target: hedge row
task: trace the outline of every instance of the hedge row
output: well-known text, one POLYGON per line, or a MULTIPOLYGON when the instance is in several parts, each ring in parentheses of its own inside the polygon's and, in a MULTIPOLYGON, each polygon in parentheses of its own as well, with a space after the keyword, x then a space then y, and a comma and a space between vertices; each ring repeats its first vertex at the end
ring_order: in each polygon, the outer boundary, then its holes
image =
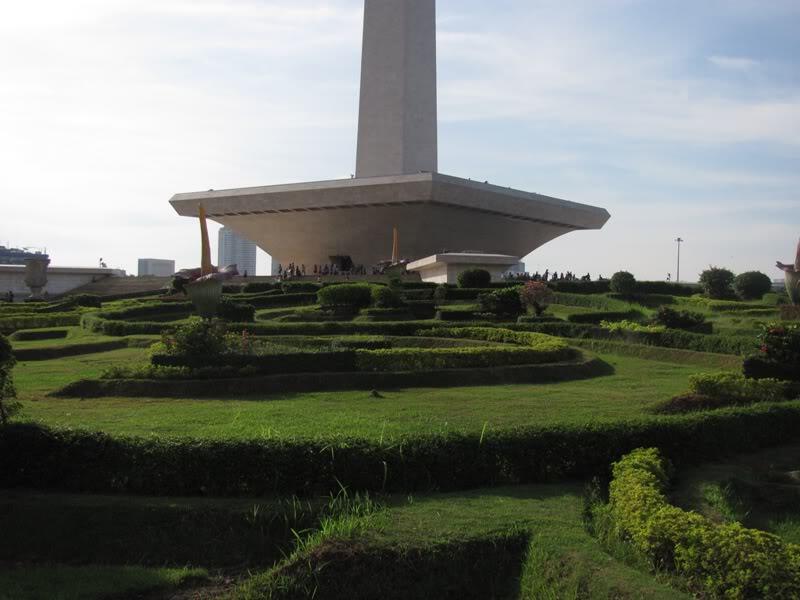
POLYGON ((30 315, 30 314, 0 318, 0 334, 8 334, 25 329, 37 329, 70 326, 77 326, 80 322, 80 314, 72 312, 70 313, 54 313, 30 315))
POLYGON ((686 579, 690 588, 703 597, 738 599, 759 598, 787 599, 800 597, 800 545, 787 543, 778 536, 758 530, 745 528, 740 523, 715 524, 697 513, 684 511, 669 504, 665 495, 671 470, 656 448, 636 449, 613 465, 613 477, 609 492, 609 504, 604 512, 608 521, 603 532, 604 537, 626 541, 656 569, 673 571, 686 579))
POLYGON ((497 367, 478 369, 474 368, 405 372, 348 372, 305 373, 238 377, 236 368, 198 369, 191 374, 196 379, 180 380, 169 372, 170 379, 114 379, 82 380, 71 383, 54 392, 52 396, 73 398, 108 397, 230 398, 256 394, 262 399, 271 394, 291 392, 391 389, 414 387, 449 387, 569 381, 613 374, 613 368, 596 358, 566 363, 497 367), (220 378, 223 373, 231 378, 220 378))
POLYGON ((121 339, 98 342, 69 344, 65 345, 57 346, 35 348, 15 349, 13 353, 18 362, 27 361, 36 361, 104 352, 125 348, 129 346, 127 340, 121 339))
POLYGON ((529 365, 556 362, 562 358, 562 354, 557 351, 540 350, 532 347, 504 347, 500 346, 480 347, 447 348, 397 348, 377 350, 356 350, 356 366, 359 371, 417 371, 471 368, 484 368, 517 365, 529 365))
POLYGON ((623 301, 609 298, 606 296, 573 294, 560 292, 555 292, 553 295, 552 304, 590 308, 605 311, 625 311, 630 310, 630 303, 623 301))
POLYGON ((544 323, 540 324, 519 324, 512 326, 516 329, 539 332, 560 337, 626 341, 632 343, 684 349, 702 352, 743 355, 751 353, 757 348, 757 339, 753 336, 729 336, 717 335, 711 336, 679 330, 667 330, 663 332, 632 331, 628 330, 613 331, 591 325, 571 323, 544 323))
POLYGON ((517 344, 536 349, 541 352, 548 354, 551 362, 574 359, 578 353, 567 345, 564 341, 545 334, 511 330, 504 328, 474 327, 443 327, 427 331, 421 330, 417 335, 428 335, 436 337, 445 337, 462 338, 502 343, 517 344))
POLYGON ((30 330, 19 330, 9 336, 9 339, 13 341, 36 341, 56 339, 62 339, 66 338, 68 334, 68 330, 64 329, 34 329, 30 330))
POLYGON ((567 316, 567 320, 571 323, 579 323, 598 324, 604 321, 614 321, 631 320, 635 321, 641 319, 643 316, 641 312, 636 310, 631 310, 627 311, 603 311, 572 314, 567 316))
MULTIPOLYGON (((635 287, 635 293, 641 295, 657 294, 671 296, 690 296, 699 292, 699 289, 691 286, 659 281, 637 281, 635 287)), ((549 286, 556 291, 577 294, 604 294, 610 292, 610 279, 600 281, 561 281, 549 282, 549 286)))
POLYGON ((709 368, 742 371, 742 357, 734 355, 700 352, 675 348, 667 348, 649 345, 609 340, 575 339, 569 342, 580 348, 599 353, 608 353, 663 362, 668 362, 700 366, 709 368))
POLYGON ((525 428, 432 436, 408 436, 390 444, 374 440, 335 437, 330 439, 176 440, 157 438, 116 438, 100 432, 49 429, 33 424, 13 424, 0 428, 0 456, 14 456, 0 471, 0 487, 63 490, 88 493, 125 493, 167 495, 252 496, 285 493, 309 494, 341 489, 405 492, 434 489, 455 490, 510 483, 514 484, 590 477, 607 469, 608 465, 633 449, 647 445, 659 446, 671 459, 694 463, 737 451, 746 451, 796 440, 800 431, 800 404, 784 403, 669 417, 648 417, 621 422, 525 428))

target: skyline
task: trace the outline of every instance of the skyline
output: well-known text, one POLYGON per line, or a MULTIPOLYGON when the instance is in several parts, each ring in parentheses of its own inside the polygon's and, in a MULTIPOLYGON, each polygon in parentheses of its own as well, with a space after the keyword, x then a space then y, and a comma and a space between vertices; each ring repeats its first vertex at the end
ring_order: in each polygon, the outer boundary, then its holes
MULTIPOLYGON (((800 23, 800 6, 791 2, 676 2, 668 9, 655 2, 612 0, 573 3, 500 1, 488 8, 475 1, 438 0, 440 172, 608 208, 612 220, 600 232, 575 232, 553 241, 525 259, 528 269, 611 275, 615 270, 629 270, 642 279, 675 278, 675 238, 682 237, 681 280, 692 280, 710 264, 743 270, 760 270, 777 280, 774 261, 790 259, 800 231, 797 160, 800 156, 800 42, 792 34, 800 23)), ((99 256, 131 273, 140 255, 177 260, 177 268, 196 266, 199 256, 195 221, 175 216, 167 200, 176 192, 346 178, 355 170, 362 3, 357 0, 322 2, 109 2, 85 0, 65 6, 50 1, 15 6, 0 27, 0 64, 7 75, 0 84, 0 135, 10 141, 0 152, 5 174, 0 183, 5 210, 0 239, 13 245, 47 247, 55 265, 95 265, 99 256)), ((262 254, 258 273, 267 269, 262 254)))

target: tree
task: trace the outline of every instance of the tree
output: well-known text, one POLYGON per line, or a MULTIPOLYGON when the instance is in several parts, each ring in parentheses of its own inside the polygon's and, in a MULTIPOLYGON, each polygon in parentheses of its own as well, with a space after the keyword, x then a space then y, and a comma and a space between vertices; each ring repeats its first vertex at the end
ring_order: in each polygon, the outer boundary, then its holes
POLYGON ((461 272, 458 276, 458 285, 462 288, 486 288, 491 286, 491 274, 487 271, 483 269, 471 269, 461 272))
POLYGON ((752 271, 739 274, 734 281, 734 287, 737 293, 742 299, 749 300, 760 300, 764 295, 770 291, 772 287, 772 283, 770 279, 766 274, 756 271, 752 271))
POLYGON ((610 283, 610 289, 614 292, 624 296, 630 296, 635 293, 636 285, 636 279, 630 272, 624 271, 619 271, 612 276, 610 283))
POLYGON ((15 400, 16 396, 16 391, 12 377, 11 372, 16 362, 12 351, 11 346, 6 337, 0 334, 0 425, 7 423, 8 419, 18 411, 20 406, 15 400))
POLYGON ((725 299, 733 296, 733 292, 732 285, 734 281, 734 274, 728 269, 716 267, 712 267, 702 272, 699 280, 704 292, 709 298, 716 299, 725 299))
POLYGON ((533 310, 537 317, 542 315, 552 301, 554 293, 545 283, 537 281, 530 281, 519 291, 520 299, 525 306, 533 310))

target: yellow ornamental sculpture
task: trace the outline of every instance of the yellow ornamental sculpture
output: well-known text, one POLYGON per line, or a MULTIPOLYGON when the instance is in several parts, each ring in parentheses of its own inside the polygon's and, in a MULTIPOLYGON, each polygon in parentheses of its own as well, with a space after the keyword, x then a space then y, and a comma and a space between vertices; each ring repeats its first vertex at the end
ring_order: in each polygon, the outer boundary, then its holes
POLYGON ((223 282, 238 275, 237 265, 230 265, 220 269, 212 265, 205 207, 201 203, 198 208, 201 237, 201 267, 196 269, 185 269, 175 273, 173 281, 173 288, 188 295, 200 316, 207 319, 215 318, 222 296, 223 282))

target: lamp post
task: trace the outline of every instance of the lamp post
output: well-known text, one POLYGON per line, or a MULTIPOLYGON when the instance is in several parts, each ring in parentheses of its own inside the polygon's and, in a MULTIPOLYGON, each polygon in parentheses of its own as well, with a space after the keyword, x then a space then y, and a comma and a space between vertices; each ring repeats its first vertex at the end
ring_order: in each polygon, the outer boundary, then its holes
POLYGON ((676 283, 680 283, 680 251, 681 245, 684 241, 680 236, 674 241, 677 242, 677 272, 676 283))

